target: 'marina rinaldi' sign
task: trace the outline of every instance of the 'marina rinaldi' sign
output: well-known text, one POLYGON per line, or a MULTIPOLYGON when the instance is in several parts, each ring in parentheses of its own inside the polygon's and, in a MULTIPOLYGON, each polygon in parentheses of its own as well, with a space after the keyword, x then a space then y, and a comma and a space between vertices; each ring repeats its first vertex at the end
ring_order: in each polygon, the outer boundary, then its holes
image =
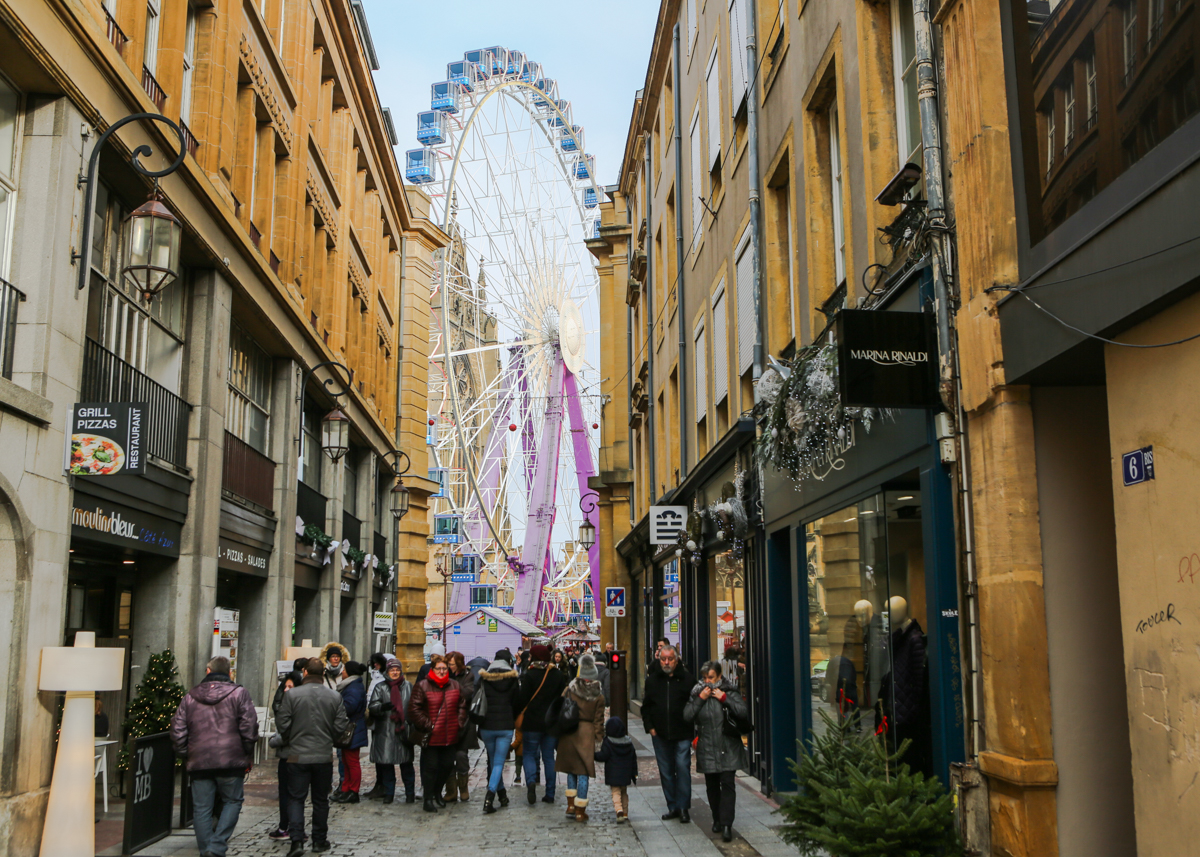
POLYGON ((932 315, 926 313, 872 310, 842 310, 837 317, 837 334, 839 354, 839 375, 843 405, 850 407, 904 408, 930 408, 938 405, 936 332, 932 315))

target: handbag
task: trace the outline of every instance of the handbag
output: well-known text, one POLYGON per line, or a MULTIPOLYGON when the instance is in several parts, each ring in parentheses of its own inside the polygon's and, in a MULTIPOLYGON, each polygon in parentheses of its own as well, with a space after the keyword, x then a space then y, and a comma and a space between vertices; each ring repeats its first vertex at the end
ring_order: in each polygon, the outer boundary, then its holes
POLYGON ((579 709, 578 704, 566 691, 563 695, 553 701, 548 708, 546 718, 546 731, 557 737, 569 735, 577 731, 579 724, 579 709))
POLYGON ((748 719, 743 720, 736 717, 732 709, 727 706, 722 706, 723 714, 723 730, 726 735, 740 740, 743 735, 751 734, 755 729, 748 719))
POLYGON ((356 723, 351 719, 347 726, 339 735, 335 737, 333 743, 336 748, 341 749, 348 749, 353 740, 356 729, 356 723))
POLYGON ((488 705, 484 686, 481 682, 473 697, 468 710, 468 714, 471 720, 477 724, 482 724, 486 719, 488 712, 488 705))
MULTIPOLYGON (((526 705, 526 709, 530 706, 537 697, 545 683, 551 669, 548 665, 543 671, 543 677, 537 689, 526 705)), ((525 711, 524 710, 515 717, 515 731, 521 732, 522 730, 525 711)))

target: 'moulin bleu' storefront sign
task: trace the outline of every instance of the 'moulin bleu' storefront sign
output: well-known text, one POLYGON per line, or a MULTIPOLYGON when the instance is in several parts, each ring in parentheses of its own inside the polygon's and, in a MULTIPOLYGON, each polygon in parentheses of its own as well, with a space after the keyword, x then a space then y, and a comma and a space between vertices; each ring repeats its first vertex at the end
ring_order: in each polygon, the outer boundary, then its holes
POLYGON ((893 408, 929 408, 938 406, 936 333, 932 314, 920 312, 861 310, 842 310, 837 317, 837 331, 840 383, 843 406, 850 407, 893 408))

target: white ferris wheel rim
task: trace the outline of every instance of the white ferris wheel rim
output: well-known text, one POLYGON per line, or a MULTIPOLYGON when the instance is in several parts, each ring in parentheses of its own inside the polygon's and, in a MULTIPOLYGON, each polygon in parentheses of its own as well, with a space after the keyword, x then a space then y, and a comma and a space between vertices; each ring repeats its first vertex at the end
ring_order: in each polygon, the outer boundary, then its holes
MULTIPOLYGON (((453 375, 454 357, 479 349, 454 350, 450 341, 449 296, 450 267, 448 263, 441 266, 438 289, 441 295, 441 334, 443 340, 439 356, 446 376, 457 447, 466 459, 465 473, 475 505, 496 544, 497 551, 504 557, 514 556, 514 545, 508 544, 502 534, 503 528, 495 519, 479 488, 478 467, 464 432, 465 415, 453 375)), ((542 97, 550 111, 559 119, 561 126, 574 142, 578 153, 584 157, 584 148, 569 119, 554 100, 530 83, 515 79, 504 79, 489 88, 472 108, 457 140, 450 172, 446 181, 442 228, 449 234, 454 217, 459 170, 465 148, 484 106, 496 95, 519 89, 542 97)), ((576 302, 568 298, 557 308, 565 321, 565 335, 559 338, 563 362, 574 375, 584 367, 587 330, 576 302)), ((561 591, 587 579, 587 572, 576 572, 579 579, 567 584, 562 578, 576 563, 573 555, 556 581, 553 590, 561 591)), ((512 98, 528 112, 534 124, 541 129, 553 147, 553 140, 526 99, 512 98)), ((593 168, 588 179, 597 201, 602 199, 593 168)), ((488 348, 504 349, 514 343, 499 343, 488 348)), ((561 177, 563 182, 571 183, 571 177, 564 171, 561 177)), ((586 219, 581 215, 580 222, 586 226, 586 219)), ((560 159, 560 169, 565 169, 560 159)))

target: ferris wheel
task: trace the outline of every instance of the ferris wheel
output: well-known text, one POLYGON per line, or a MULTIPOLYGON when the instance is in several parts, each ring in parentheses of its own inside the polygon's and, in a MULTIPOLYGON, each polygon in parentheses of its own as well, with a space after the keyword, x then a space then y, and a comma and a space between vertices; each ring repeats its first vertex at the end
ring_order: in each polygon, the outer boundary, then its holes
POLYGON ((432 289, 429 443, 441 489, 434 506, 434 541, 450 545, 454 586, 450 610, 461 613, 487 597, 527 621, 546 624, 571 611, 572 594, 593 595, 599 586, 598 548, 578 545, 575 532, 584 521, 597 526, 595 494, 586 487, 595 470, 600 403, 598 366, 599 280, 585 241, 597 235, 599 216, 594 158, 586 153, 583 128, 573 123, 572 109, 542 68, 520 52, 498 47, 469 51, 447 66, 447 79, 431 86, 431 110, 417 114, 418 148, 406 152, 405 177, 431 194, 435 216, 452 240, 438 255, 432 289))

